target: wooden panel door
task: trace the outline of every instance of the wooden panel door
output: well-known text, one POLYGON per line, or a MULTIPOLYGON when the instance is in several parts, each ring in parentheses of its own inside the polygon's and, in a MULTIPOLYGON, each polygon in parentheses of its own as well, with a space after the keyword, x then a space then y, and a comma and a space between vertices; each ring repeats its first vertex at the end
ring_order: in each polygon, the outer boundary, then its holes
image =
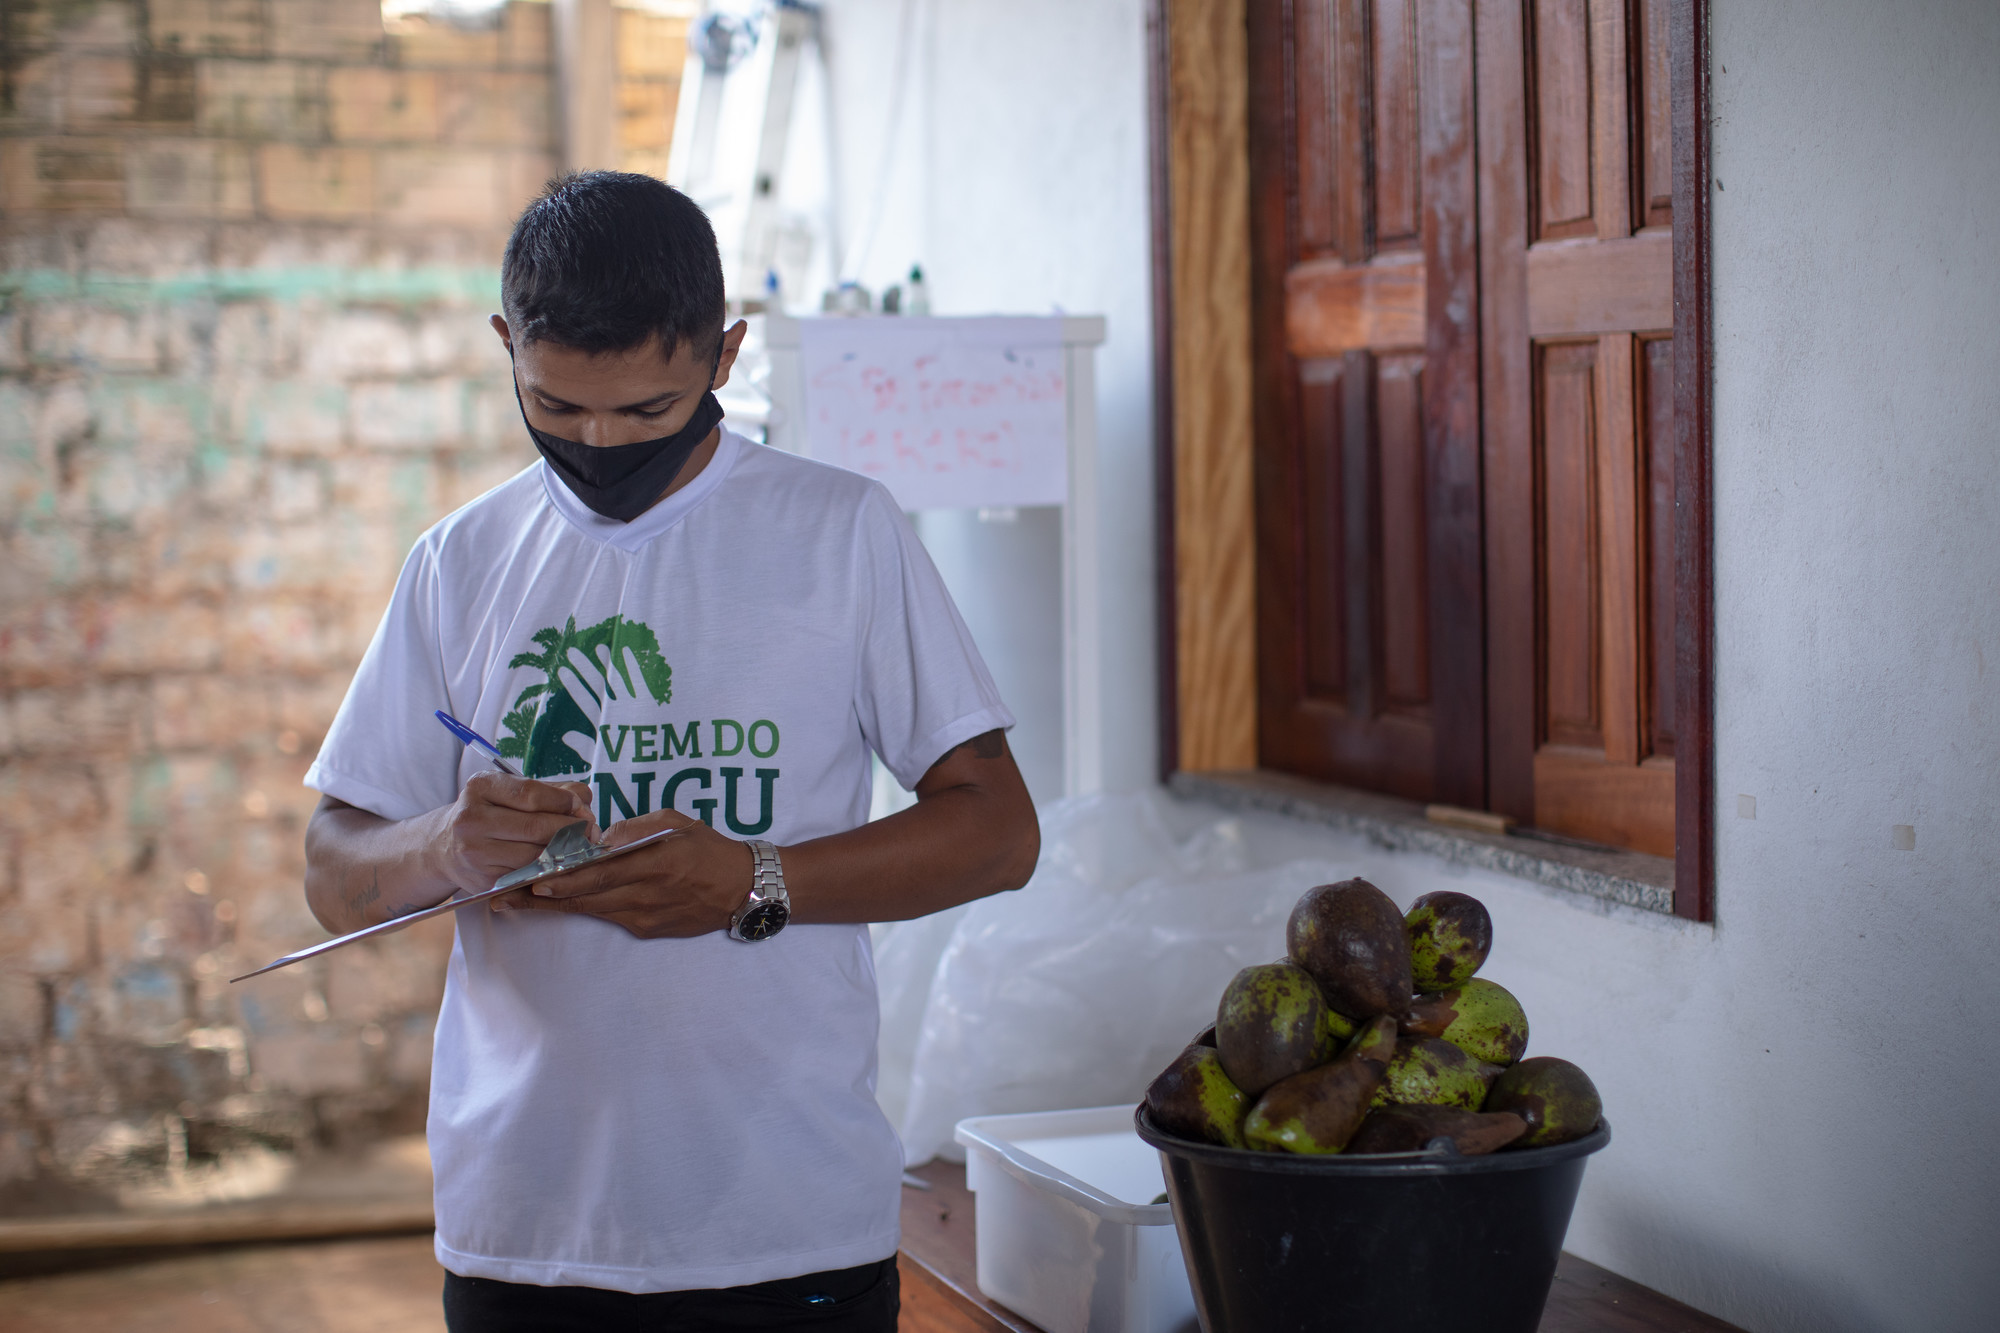
POLYGON ((1249 14, 1258 557, 1259 761, 1266 766, 1422 799, 1480 806, 1485 798, 1477 258, 1471 5, 1395 0, 1253 0, 1249 14))
POLYGON ((1672 210, 1666 0, 1480 0, 1481 249, 1486 279, 1483 332, 1487 379, 1486 483, 1493 805, 1547 829, 1673 856, 1673 473, 1672 210))

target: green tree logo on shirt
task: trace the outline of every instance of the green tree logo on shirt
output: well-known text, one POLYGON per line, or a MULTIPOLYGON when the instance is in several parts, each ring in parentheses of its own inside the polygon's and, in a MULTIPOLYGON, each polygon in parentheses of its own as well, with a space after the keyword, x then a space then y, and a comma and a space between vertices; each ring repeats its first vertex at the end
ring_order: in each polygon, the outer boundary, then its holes
POLYGON ((615 615, 580 631, 573 616, 564 627, 539 629, 532 637, 541 650, 517 653, 508 669, 537 668, 546 677, 524 688, 502 721, 507 733, 497 744, 502 755, 521 760, 524 774, 535 779, 590 771, 590 761, 566 742, 568 733, 594 734, 594 723, 577 700, 580 692, 601 712, 604 701, 618 699, 621 684, 626 697, 636 697, 642 688, 658 705, 670 702, 672 669, 661 656, 657 637, 647 625, 615 615))

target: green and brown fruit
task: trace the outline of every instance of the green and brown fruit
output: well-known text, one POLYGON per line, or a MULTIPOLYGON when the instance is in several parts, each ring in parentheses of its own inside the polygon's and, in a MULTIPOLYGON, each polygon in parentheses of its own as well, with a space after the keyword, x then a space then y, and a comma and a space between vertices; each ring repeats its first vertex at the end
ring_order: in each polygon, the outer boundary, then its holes
POLYGON ((1372 1103, 1377 1107, 1394 1104, 1454 1106, 1470 1110, 1480 1110, 1490 1087, 1501 1071, 1499 1066, 1477 1060, 1454 1045, 1439 1038, 1414 1037, 1402 1040, 1386 1068, 1383 1082, 1372 1103))
POLYGON ((1521 1117, 1529 1128, 1515 1147, 1549 1147, 1581 1138, 1597 1128, 1601 1115, 1601 1099, 1591 1079, 1576 1064, 1553 1057, 1542 1056, 1523 1060, 1500 1075, 1493 1083, 1482 1108, 1488 1111, 1513 1113, 1521 1117))
POLYGON ((1287 924, 1288 958, 1239 972, 1222 999, 1216 1023, 1203 1030, 1147 1090, 1151 1121, 1166 1133, 1227 1147, 1303 1153, 1413 1152, 1446 1139, 1463 1155, 1561 1144, 1587 1135, 1601 1123, 1601 1101, 1589 1078, 1572 1063, 1545 1057, 1523 1059, 1530 1031, 1522 1005, 1505 987, 1473 975, 1488 957, 1492 922, 1480 902, 1459 892, 1420 897, 1406 919, 1377 887, 1359 879, 1315 887, 1300 898, 1287 924))
POLYGON ((1486 907, 1475 898, 1455 891, 1438 891, 1418 897, 1404 920, 1411 953, 1414 987, 1420 991, 1440 991, 1462 986, 1474 976, 1489 954, 1492 941, 1492 921, 1486 907))
POLYGON ((1364 879, 1353 879, 1310 889, 1297 903, 1286 926, 1289 957, 1313 976, 1330 1008, 1360 1021, 1386 1013, 1400 1019, 1407 1010, 1413 990, 1409 939, 1402 916, 1388 896, 1364 879))
POLYGON ((1149 1086, 1145 1098, 1153 1123, 1161 1129, 1181 1137, 1229 1147, 1248 1147, 1241 1128, 1251 1101, 1225 1074, 1214 1048, 1196 1043, 1185 1049, 1149 1086))
POLYGON ((1362 1060, 1386 1066, 1397 1050, 1399 1035, 1397 1023, 1388 1015, 1379 1015, 1357 1029, 1343 1046, 1338 1047, 1338 1058, 1362 1060))
POLYGON ((1521 1118, 1511 1113, 1484 1113, 1456 1107, 1421 1105, 1391 1105, 1371 1111, 1344 1151, 1350 1155, 1419 1152, 1438 1139, 1448 1140, 1460 1155, 1467 1156, 1491 1153, 1523 1137, 1528 1127, 1521 1118))
POLYGON ((1414 996, 1409 1009, 1399 1026, 1404 1036, 1441 1037, 1444 1031, 1458 1015, 1456 1004, 1459 993, 1455 990, 1424 993, 1414 996))
POLYGON ((1520 1059, 1528 1044, 1529 1028, 1525 1012, 1517 999, 1501 985, 1482 978, 1474 978, 1455 989, 1415 996, 1401 1028, 1405 1035, 1442 1038, 1479 1060, 1505 1066, 1520 1059))
POLYGON ((1243 1124, 1243 1136, 1253 1148, 1307 1154, 1340 1153, 1367 1116, 1371 1101, 1382 1081, 1386 1064, 1396 1050, 1396 1023, 1390 1016, 1381 1014, 1362 1027, 1335 1061, 1290 1077, 1269 1089, 1252 1107, 1243 1124))
POLYGON ((1290 963, 1281 962, 1244 967, 1228 985, 1219 1004, 1215 1029, 1216 1048, 1224 1071, 1245 1094, 1254 1099, 1279 1081, 1328 1061, 1339 1048, 1329 1028, 1327 1006, 1315 981, 1305 970, 1290 963))

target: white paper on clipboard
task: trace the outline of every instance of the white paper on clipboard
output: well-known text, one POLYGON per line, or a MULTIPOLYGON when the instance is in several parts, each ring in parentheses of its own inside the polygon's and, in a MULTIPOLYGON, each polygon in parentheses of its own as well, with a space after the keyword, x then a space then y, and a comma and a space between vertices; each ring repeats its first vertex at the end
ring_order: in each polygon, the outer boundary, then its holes
POLYGON ((883 481, 904 510, 1064 504, 1068 485, 1066 398, 1062 316, 931 319, 918 317, 823 318, 800 321, 800 365, 806 455, 883 481))

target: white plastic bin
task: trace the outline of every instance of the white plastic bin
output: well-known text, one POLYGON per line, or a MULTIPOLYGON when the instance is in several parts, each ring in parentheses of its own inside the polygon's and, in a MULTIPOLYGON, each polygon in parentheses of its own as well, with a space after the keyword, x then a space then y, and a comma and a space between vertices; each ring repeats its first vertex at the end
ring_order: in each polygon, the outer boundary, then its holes
POLYGON ((1166 1189, 1158 1153, 1137 1137, 1129 1106, 969 1118, 958 1123, 954 1138, 967 1148, 967 1184, 976 1196, 977 1278, 982 1293, 1053 1333, 1197 1333, 1199 1324, 1169 1204, 1151 1202, 1166 1189))

